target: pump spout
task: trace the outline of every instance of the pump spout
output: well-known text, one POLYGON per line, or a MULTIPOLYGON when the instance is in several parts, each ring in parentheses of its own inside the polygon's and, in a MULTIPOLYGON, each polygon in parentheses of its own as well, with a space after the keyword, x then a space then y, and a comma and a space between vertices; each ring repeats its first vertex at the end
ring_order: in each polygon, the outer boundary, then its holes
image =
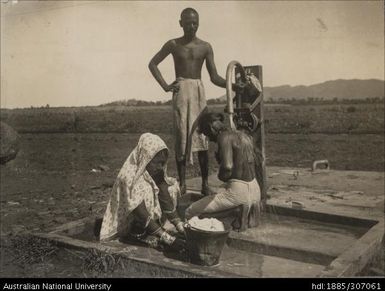
POLYGON ((246 79, 246 74, 244 69, 242 65, 237 61, 231 61, 227 67, 226 76, 226 86, 227 104, 227 108, 229 116, 230 124, 231 129, 235 130, 236 128, 233 118, 234 114, 234 110, 232 94, 232 74, 235 67, 238 67, 239 71, 241 75, 241 78, 245 83, 246 79))

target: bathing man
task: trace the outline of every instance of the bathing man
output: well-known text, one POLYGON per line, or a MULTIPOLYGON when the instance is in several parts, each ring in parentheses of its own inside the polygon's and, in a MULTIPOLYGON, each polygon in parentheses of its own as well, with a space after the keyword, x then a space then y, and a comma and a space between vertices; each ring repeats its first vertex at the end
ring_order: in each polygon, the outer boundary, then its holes
POLYGON ((261 156, 254 144, 251 136, 245 132, 240 130, 230 130, 225 127, 223 114, 217 113, 205 113, 201 118, 199 122, 199 130, 208 137, 210 141, 216 142, 218 146, 216 157, 220 166, 218 176, 221 181, 226 182, 226 186, 222 188, 214 195, 207 196, 190 205, 186 210, 185 215, 186 219, 204 214, 206 217, 216 213, 243 205, 249 206, 258 205, 258 210, 261 197, 259 184, 256 179, 256 167, 259 163, 261 156))
POLYGON ((207 195, 212 194, 208 184, 208 140, 204 135, 197 132, 197 124, 206 107, 206 101, 203 83, 201 80, 201 72, 204 61, 206 62, 206 66, 212 83, 222 88, 226 88, 226 81, 218 75, 214 59, 213 51, 211 45, 207 42, 197 38, 196 33, 199 26, 199 16, 196 10, 192 8, 185 8, 181 14, 180 25, 183 29, 184 33, 182 37, 170 40, 165 43, 161 49, 151 60, 149 64, 149 69, 154 77, 163 89, 167 92, 173 92, 173 107, 176 161, 182 196, 186 191, 185 177, 186 167, 186 162, 192 162, 192 152, 198 152, 198 157, 202 179, 202 194, 207 195), (176 80, 168 86, 158 68, 158 64, 160 63, 170 54, 173 56, 176 80))

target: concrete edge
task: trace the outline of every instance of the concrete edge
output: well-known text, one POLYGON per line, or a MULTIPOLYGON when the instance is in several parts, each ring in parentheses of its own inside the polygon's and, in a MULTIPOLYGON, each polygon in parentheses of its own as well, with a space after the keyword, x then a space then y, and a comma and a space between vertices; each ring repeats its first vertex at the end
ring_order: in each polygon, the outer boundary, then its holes
POLYGON ((359 227, 372 227, 378 223, 382 219, 375 217, 369 217, 361 215, 353 216, 342 215, 335 211, 331 212, 327 212, 319 211, 319 209, 298 209, 290 207, 285 206, 280 204, 270 203, 266 203, 266 212, 274 214, 293 216, 307 219, 312 220, 316 220, 322 222, 359 227))
POLYGON ((355 243, 349 248, 339 256, 328 266, 324 270, 320 275, 320 277, 350 277, 362 271, 365 267, 370 261, 381 249, 381 245, 384 239, 384 220, 382 219, 374 226, 355 243))
MULTIPOLYGON (((167 263, 162 263, 147 259, 135 256, 134 251, 137 247, 127 245, 131 247, 132 251, 123 252, 119 249, 113 246, 106 246, 98 242, 88 242, 58 234, 55 231, 50 233, 30 233, 31 236, 50 241, 64 247, 82 250, 87 250, 94 249, 101 252, 117 255, 130 263, 136 265, 141 265, 142 269, 144 267, 151 273, 158 273, 171 274, 167 277, 185 277, 189 278, 193 277, 212 278, 236 278, 243 277, 236 274, 218 270, 208 269, 211 267, 197 266, 185 263, 169 258, 167 260, 176 264, 174 265, 167 265, 167 263)), ((81 221, 75 221, 75 223, 67 223, 66 226, 71 227, 75 224, 80 225, 82 220, 84 224, 87 219, 81 219, 81 221)), ((60 229, 65 230, 64 225, 60 229)))

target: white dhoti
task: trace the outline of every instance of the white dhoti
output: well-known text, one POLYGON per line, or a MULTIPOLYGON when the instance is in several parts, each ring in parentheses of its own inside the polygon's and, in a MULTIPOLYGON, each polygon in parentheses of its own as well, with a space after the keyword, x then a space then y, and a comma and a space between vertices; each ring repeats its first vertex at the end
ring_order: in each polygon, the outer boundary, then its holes
POLYGON ((185 159, 193 164, 192 155, 193 152, 208 150, 208 139, 205 135, 197 133, 198 120, 207 107, 204 88, 202 81, 199 79, 190 79, 178 78, 179 91, 173 94, 173 100, 174 127, 175 141, 175 149, 177 160, 180 161, 185 159))
POLYGON ((202 214, 213 213, 229 209, 241 205, 245 205, 251 207, 252 205, 260 202, 261 196, 260 188, 258 183, 255 178, 249 182, 244 181, 235 179, 230 179, 227 183, 225 188, 220 188, 217 193, 218 194, 207 196, 193 203, 186 209, 185 214, 186 219, 190 219, 194 216, 198 216, 202 214))

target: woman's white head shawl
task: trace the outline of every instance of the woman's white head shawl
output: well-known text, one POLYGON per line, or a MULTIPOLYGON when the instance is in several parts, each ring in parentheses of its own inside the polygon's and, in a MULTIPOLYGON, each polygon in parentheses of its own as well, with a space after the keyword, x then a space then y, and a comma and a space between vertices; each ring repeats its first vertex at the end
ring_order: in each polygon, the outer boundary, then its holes
MULTIPOLYGON (((100 235, 100 240, 110 239, 118 235, 122 235, 126 234, 132 221, 132 215, 130 215, 134 209, 144 201, 147 210, 153 219, 157 220, 161 218, 162 212, 159 203, 158 196, 159 190, 154 181, 146 170, 146 166, 154 157, 159 152, 164 149, 168 149, 165 143, 159 136, 150 133, 146 133, 141 135, 138 143, 125 162, 119 173, 112 190, 111 196, 104 215, 100 235)), ((181 194, 176 179, 168 177, 166 173, 166 165, 164 171, 165 175, 165 180, 169 186, 169 191, 174 203, 174 207, 176 207, 177 196, 181 194)))

